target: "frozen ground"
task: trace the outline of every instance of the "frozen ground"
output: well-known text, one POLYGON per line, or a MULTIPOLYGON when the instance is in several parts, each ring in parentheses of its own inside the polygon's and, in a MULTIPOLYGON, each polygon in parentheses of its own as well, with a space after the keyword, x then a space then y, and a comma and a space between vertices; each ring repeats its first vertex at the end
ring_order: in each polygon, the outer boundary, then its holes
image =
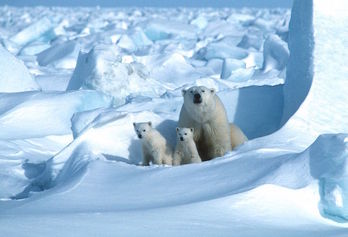
POLYGON ((322 1, 309 1, 295 0, 291 15, 289 9, 168 9, 18 8, 0 7, 0 165, 0 236, 11 236, 239 236, 243 237, 268 236, 306 237, 311 236, 348 236, 348 182, 347 177, 348 135, 346 81, 347 69, 343 59, 347 57, 348 33, 344 25, 348 5, 342 0, 333 0, 329 6, 322 1), (132 122, 151 121, 171 143, 175 143, 175 128, 182 103, 181 89, 193 85, 203 85, 215 88, 227 108, 229 118, 244 130, 250 141, 222 157, 204 163, 172 167, 153 166, 143 167, 137 165, 141 160, 140 144, 133 131, 132 122))

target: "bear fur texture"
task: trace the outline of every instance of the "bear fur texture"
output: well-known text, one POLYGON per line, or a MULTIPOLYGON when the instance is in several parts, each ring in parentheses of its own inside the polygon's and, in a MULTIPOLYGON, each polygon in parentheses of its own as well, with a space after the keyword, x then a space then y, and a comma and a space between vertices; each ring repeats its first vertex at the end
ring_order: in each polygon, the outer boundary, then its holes
POLYGON ((178 128, 180 127, 176 128, 177 134, 177 142, 173 157, 173 165, 180 165, 185 164, 198 163, 202 162, 197 150, 196 145, 193 139, 193 135, 194 129, 192 128, 178 128))
POLYGON ((165 138, 154 128, 152 126, 151 122, 145 122, 141 123, 133 123, 134 129, 138 137, 142 142, 143 164, 145 166, 149 166, 151 161, 153 164, 164 165, 172 165, 172 157, 173 151, 165 138))
POLYGON ((203 162, 223 155, 237 146, 247 141, 247 138, 241 130, 234 124, 229 124, 225 108, 218 96, 215 93, 215 89, 209 89, 203 86, 195 86, 183 91, 182 92, 184 99, 184 103, 181 109, 178 125, 180 127, 185 127, 194 128, 194 134, 193 138, 196 144, 198 152, 203 162))

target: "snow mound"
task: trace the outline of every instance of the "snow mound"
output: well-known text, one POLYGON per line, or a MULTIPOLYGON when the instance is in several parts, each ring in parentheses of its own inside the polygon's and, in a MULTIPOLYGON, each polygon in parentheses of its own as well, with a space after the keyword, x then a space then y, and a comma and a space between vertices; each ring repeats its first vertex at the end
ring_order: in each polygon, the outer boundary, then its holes
POLYGON ((32 77, 23 62, 19 60, 15 57, 9 52, 0 45, 0 67, 1 65, 0 72, 0 92, 7 92, 5 93, 14 92, 29 91, 40 90, 39 86, 32 77))

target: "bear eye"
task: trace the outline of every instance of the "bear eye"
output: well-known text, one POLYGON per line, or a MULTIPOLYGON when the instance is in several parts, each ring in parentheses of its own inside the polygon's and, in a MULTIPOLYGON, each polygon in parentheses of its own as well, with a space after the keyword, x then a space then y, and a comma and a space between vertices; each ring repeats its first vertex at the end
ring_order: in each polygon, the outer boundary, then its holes
POLYGON ((187 135, 187 133, 184 134, 187 135))
POLYGON ((206 90, 202 90, 203 94, 205 91, 206 90))
POLYGON ((145 130, 144 128, 143 132, 147 131, 145 130))

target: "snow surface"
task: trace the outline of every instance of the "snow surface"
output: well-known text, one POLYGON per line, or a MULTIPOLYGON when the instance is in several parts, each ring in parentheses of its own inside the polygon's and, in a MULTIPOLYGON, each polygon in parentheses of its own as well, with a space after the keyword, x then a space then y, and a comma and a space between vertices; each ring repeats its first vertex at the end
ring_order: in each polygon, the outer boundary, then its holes
POLYGON ((324 236, 348 236, 348 190, 347 171, 348 139, 346 107, 348 98, 345 92, 347 70, 345 63, 348 33, 345 27, 347 6, 343 0, 332 0, 329 8, 323 1, 309 1, 295 0, 290 18, 290 11, 285 9, 184 9, 18 8, 0 7, 0 23, 1 41, 5 48, 0 50, 6 59, 0 62, 0 66, 15 65, 16 73, 0 74, 1 89, 12 85, 24 85, 25 78, 29 78, 38 87, 30 88, 23 87, 0 95, 0 236, 7 236, 197 236, 287 236, 291 237, 324 236), (182 104, 181 89, 194 85, 204 85, 216 89, 227 110, 229 120, 240 126, 251 140, 224 156, 207 162, 176 167, 164 166, 138 167, 141 160, 141 145, 134 132, 132 122, 151 121, 174 147, 177 121, 182 104))

